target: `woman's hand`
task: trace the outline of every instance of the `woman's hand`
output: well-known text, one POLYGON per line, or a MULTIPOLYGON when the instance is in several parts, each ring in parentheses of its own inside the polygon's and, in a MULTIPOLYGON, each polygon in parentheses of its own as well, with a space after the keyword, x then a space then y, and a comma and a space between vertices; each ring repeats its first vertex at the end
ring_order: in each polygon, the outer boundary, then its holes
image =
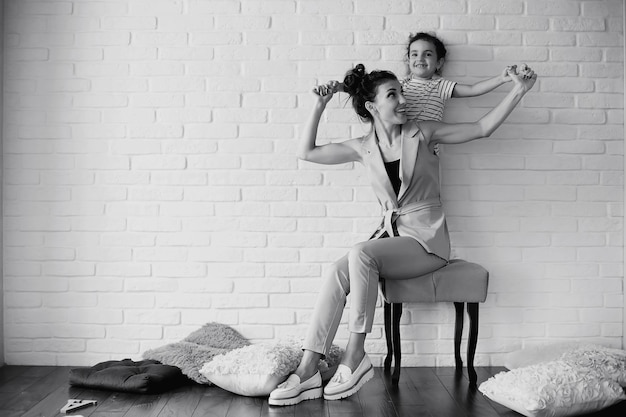
POLYGON ((325 107, 327 103, 331 100, 334 93, 332 90, 328 91, 324 86, 317 86, 312 89, 312 93, 315 99, 316 104, 320 105, 325 107))
POLYGON ((331 79, 328 83, 316 86, 311 90, 316 98, 318 104, 325 106, 332 98, 334 94, 337 90, 338 82, 331 79))
POLYGON ((537 76, 533 70, 525 64, 522 64, 519 69, 519 73, 517 70, 517 66, 507 67, 508 75, 517 87, 520 87, 523 91, 525 93, 531 89, 536 82, 537 76))

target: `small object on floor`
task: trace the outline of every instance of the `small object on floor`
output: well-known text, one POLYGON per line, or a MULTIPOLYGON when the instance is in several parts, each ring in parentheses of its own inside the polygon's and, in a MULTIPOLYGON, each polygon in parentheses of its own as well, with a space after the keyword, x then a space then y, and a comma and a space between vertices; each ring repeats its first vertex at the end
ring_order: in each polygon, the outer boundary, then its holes
MULTIPOLYGON (((91 405, 97 405, 97 401, 95 400, 69 399, 67 403, 60 411, 62 413, 66 413, 91 405)), ((73 416, 76 417, 81 417, 79 416, 73 416)))

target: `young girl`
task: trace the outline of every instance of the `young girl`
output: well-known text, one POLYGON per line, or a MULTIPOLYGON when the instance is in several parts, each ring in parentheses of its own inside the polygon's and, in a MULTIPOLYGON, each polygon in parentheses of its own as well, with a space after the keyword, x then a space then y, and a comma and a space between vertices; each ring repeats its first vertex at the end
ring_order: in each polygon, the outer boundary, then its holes
POLYGON ((441 77, 441 71, 444 64, 447 51, 442 41, 435 36, 423 32, 419 32, 409 38, 407 49, 408 64, 410 75, 401 81, 404 96, 407 100, 407 117, 411 120, 423 121, 428 120, 442 121, 445 101, 452 97, 472 97, 482 95, 493 90, 503 84, 512 80, 507 73, 512 67, 506 67, 500 75, 471 85, 461 84, 441 77))
MULTIPOLYGON (((407 102, 406 109, 406 115, 409 120, 424 121, 429 120, 442 121, 445 103, 450 97, 472 97, 482 95, 491 91, 503 84, 512 80, 508 74, 510 70, 516 70, 515 66, 505 68, 500 75, 477 83, 472 85, 462 84, 441 77, 441 72, 444 64, 447 51, 442 41, 435 36, 424 32, 419 32, 409 37, 407 48, 408 67, 410 72, 409 76, 401 80, 402 92, 407 102)), ((321 94, 327 94, 330 89, 334 92, 345 91, 343 84, 336 81, 331 81, 327 84, 319 87, 321 94)), ((528 69, 524 64, 520 69, 520 74, 525 75, 528 69)), ((433 149, 438 155, 438 145, 433 149)))

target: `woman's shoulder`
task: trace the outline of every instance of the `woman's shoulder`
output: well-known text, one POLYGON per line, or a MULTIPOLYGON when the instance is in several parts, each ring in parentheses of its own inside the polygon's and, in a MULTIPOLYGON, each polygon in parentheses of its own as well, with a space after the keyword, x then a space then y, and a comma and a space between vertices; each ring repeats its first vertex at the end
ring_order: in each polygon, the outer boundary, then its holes
POLYGON ((369 132, 359 137, 358 137, 348 140, 356 146, 364 146, 371 142, 375 142, 375 137, 376 137, 374 129, 372 128, 373 129, 369 132))
POLYGON ((409 120, 402 126, 404 136, 407 137, 411 137, 418 138, 423 135, 420 135, 421 131, 420 122, 416 120, 409 120))
POLYGON ((372 131, 371 133, 358 137, 344 141, 343 144, 351 148, 361 157, 362 159, 363 155, 371 153, 372 147, 376 146, 375 135, 372 131))
POLYGON ((432 129, 433 128, 432 123, 436 123, 438 122, 426 121, 410 121, 403 125, 403 135, 406 139, 416 141, 424 144, 428 147, 430 144, 430 137, 432 129))

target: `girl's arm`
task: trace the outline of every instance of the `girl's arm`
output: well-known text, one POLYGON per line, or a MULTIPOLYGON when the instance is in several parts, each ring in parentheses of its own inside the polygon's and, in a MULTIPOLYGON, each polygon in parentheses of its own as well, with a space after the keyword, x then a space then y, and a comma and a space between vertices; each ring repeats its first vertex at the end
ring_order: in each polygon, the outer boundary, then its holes
POLYGON ((472 97, 482 95, 491 91, 505 83, 511 81, 508 71, 516 66, 505 68, 501 74, 495 77, 485 80, 484 80, 472 85, 460 84, 457 83, 452 93, 452 97, 472 97))
POLYGON ((322 164, 338 164, 356 161, 360 161, 361 156, 358 150, 358 139, 353 139, 338 143, 333 143, 322 145, 316 145, 317 132, 320 120, 327 104, 333 96, 333 89, 327 90, 318 87, 312 90, 315 98, 314 106, 309 118, 304 127, 299 142, 297 153, 299 159, 322 164))
POLYGON ((535 73, 530 69, 522 75, 518 75, 514 69, 510 69, 509 74, 514 83, 514 87, 502 101, 493 109, 487 114, 479 120, 473 123, 448 124, 439 122, 419 122, 420 126, 426 138, 432 143, 454 144, 467 142, 476 139, 490 136, 502 123, 506 119, 522 98, 533 86, 537 77, 535 73))

